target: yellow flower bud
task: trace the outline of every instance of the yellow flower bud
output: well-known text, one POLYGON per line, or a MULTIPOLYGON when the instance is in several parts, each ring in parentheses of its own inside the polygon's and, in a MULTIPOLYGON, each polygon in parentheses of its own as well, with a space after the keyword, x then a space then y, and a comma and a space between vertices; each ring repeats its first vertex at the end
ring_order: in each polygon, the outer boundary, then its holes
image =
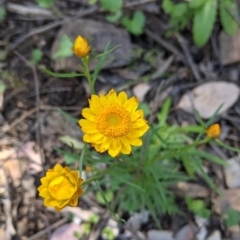
POLYGON ((207 136, 211 138, 217 138, 221 133, 221 128, 219 124, 214 124, 210 126, 206 131, 207 136))
POLYGON ((84 57, 88 55, 91 49, 91 47, 88 43, 85 37, 84 39, 82 36, 78 36, 75 40, 74 44, 72 48, 73 53, 78 57, 84 57))
POLYGON ((46 176, 40 179, 42 184, 38 189, 40 196, 44 198, 44 206, 54 207, 58 211, 62 210, 66 206, 77 206, 78 202, 78 198, 83 192, 81 185, 83 181, 82 179, 78 177, 78 171, 73 171, 68 167, 63 167, 57 163, 54 168, 47 171, 46 176))

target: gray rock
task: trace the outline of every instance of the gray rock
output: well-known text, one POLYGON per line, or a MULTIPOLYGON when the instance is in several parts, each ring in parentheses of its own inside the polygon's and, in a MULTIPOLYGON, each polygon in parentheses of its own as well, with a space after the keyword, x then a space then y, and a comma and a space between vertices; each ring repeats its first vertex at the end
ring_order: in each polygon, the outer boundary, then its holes
POLYGON ((240 187, 240 157, 238 156, 235 157, 230 159, 227 162, 228 165, 224 167, 224 171, 225 175, 226 183, 229 188, 236 188, 240 187))
MULTIPOLYGON (((82 19, 72 21, 68 20, 65 21, 54 42, 52 47, 51 54, 52 56, 58 51, 61 38, 65 35, 69 38, 74 42, 75 38, 80 35, 86 38, 92 47, 91 51, 94 56, 98 54, 103 52, 105 47, 108 42, 110 42, 110 48, 121 45, 107 56, 105 63, 104 68, 119 67, 126 65, 131 61, 131 53, 132 47, 129 35, 127 31, 123 29, 118 28, 111 24, 97 21, 82 19)), ((62 59, 55 59, 54 66, 55 71, 64 70, 79 70, 79 66, 80 62, 79 58, 72 56, 66 58, 64 62, 62 59)), ((90 62, 90 69, 95 69, 97 61, 95 60, 90 62)))
POLYGON ((148 240, 173 240, 175 239, 171 236, 173 235, 172 232, 165 231, 155 230, 151 230, 147 232, 147 234, 148 240))

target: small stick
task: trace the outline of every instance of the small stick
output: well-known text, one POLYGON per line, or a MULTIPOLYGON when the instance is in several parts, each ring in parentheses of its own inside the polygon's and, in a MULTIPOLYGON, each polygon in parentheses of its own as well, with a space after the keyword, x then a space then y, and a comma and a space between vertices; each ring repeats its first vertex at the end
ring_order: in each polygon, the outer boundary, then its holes
POLYGON ((189 65, 196 80, 199 81, 201 80, 201 78, 195 63, 194 62, 190 52, 188 48, 187 44, 185 40, 181 35, 177 34, 175 35, 178 41, 181 46, 184 53, 187 59, 187 61, 189 65))
POLYGON ((33 114, 36 110, 36 108, 34 108, 22 114, 22 116, 21 116, 17 119, 12 122, 11 124, 1 131, 0 136, 1 137, 11 129, 16 126, 16 125, 22 121, 26 118, 33 114))
POLYGON ((45 234, 48 234, 46 233, 50 230, 48 229, 52 230, 62 225, 68 221, 68 217, 64 217, 64 218, 58 221, 44 229, 38 232, 27 239, 28 240, 32 240, 39 239, 39 237, 45 234))
POLYGON ((183 56, 181 52, 176 48, 172 45, 166 41, 161 37, 160 36, 155 34, 151 31, 149 29, 145 29, 145 33, 151 38, 163 47, 175 55, 179 56, 182 60, 183 58, 183 56))

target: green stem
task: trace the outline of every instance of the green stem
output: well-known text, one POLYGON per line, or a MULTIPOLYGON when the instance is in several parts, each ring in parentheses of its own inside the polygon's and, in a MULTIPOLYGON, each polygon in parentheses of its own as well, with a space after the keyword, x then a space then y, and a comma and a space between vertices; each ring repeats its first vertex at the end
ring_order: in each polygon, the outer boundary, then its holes
POLYGON ((85 77, 86 76, 88 83, 90 87, 91 94, 95 94, 94 86, 94 82, 92 80, 91 75, 89 69, 89 58, 88 56, 83 58, 82 59, 83 64, 84 70, 83 68, 84 72, 85 77))
POLYGON ((102 176, 103 178, 103 174, 104 175, 117 164, 119 163, 113 163, 109 168, 103 171, 99 174, 92 177, 88 179, 83 182, 82 186, 84 186, 96 180, 99 180, 102 176))
POLYGON ((80 178, 82 175, 82 166, 84 154, 85 154, 86 144, 84 143, 81 153, 79 161, 79 172, 80 178))

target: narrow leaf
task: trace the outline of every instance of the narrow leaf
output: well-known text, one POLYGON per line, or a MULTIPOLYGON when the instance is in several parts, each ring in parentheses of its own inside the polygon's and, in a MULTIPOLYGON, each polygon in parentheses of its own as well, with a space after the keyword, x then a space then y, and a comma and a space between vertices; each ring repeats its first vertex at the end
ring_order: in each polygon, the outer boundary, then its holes
POLYGON ((230 36, 235 35, 239 27, 238 24, 234 18, 234 12, 237 13, 237 5, 235 1, 233 0, 223 0, 221 1, 220 2, 220 17, 221 23, 225 32, 230 36))
POLYGON ((204 46, 206 44, 210 37, 213 29, 216 18, 217 8, 217 0, 208 0, 201 8, 197 10, 194 16, 193 25, 193 38, 196 45, 200 47, 204 46))

